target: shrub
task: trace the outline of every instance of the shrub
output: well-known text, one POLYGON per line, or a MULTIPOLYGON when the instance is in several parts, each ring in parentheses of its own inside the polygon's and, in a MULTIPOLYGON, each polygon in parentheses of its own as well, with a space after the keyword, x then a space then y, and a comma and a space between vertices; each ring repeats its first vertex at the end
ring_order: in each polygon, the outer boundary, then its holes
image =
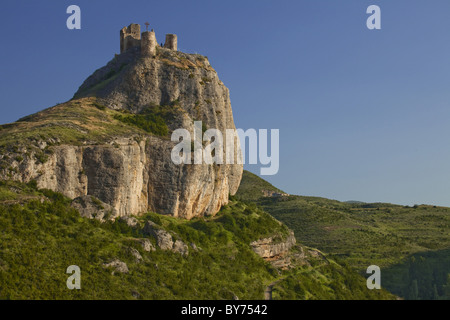
POLYGON ((44 164, 47 160, 48 162, 48 155, 47 155, 43 152, 39 152, 35 154, 35 157, 40 163, 44 164))
POLYGON ((92 196, 91 195, 91 199, 93 203, 97 208, 97 209, 102 210, 104 209, 104 206, 103 206, 101 201, 96 198, 92 196))
POLYGON ((37 190, 37 182, 36 180, 32 180, 26 185, 32 189, 37 190))
POLYGON ((96 102, 94 102, 93 105, 98 109, 103 111, 106 110, 106 106, 103 105, 96 102))
POLYGON ((114 116, 115 119, 127 124, 135 126, 142 129, 147 132, 151 133, 158 136, 167 136, 169 133, 169 129, 167 123, 175 118, 176 112, 173 106, 179 105, 179 100, 175 100, 172 104, 172 106, 153 106, 148 107, 143 110, 138 114, 129 114, 121 115, 123 114, 118 114, 114 116))

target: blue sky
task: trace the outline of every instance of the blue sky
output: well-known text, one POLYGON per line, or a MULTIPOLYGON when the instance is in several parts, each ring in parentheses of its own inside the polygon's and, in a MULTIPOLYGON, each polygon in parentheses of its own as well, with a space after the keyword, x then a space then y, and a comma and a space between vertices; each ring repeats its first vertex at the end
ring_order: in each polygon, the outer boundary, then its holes
MULTIPOLYGON (((450 206, 450 4, 448 0, 416 1, 312 0, 306 1, 292 0, 198 1, 192 0, 146 1, 17 1, 3 0, 0 15, 2 42, 0 53, 0 123, 12 122, 23 116, 70 99, 84 79, 119 52, 119 30, 128 24, 150 22, 157 33, 158 42, 163 42, 165 33, 177 33, 180 51, 206 54, 223 82, 229 87, 236 126, 245 129, 280 129, 280 172, 265 179, 289 193, 318 196, 341 200, 357 200, 371 202, 388 202, 411 205, 424 203, 450 206), (366 8, 372 4, 380 5, 382 12, 382 30, 371 31, 366 28, 366 8), (80 5, 82 13, 82 30, 66 29, 66 8, 72 4, 80 5)), ((258 167, 248 166, 249 171, 259 172, 258 167)))

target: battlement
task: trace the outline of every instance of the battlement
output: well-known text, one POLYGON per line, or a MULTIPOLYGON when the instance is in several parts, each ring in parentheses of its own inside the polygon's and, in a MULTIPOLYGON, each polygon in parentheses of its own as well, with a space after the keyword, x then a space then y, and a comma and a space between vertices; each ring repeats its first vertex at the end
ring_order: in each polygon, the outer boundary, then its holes
MULTIPOLYGON (((120 30, 120 53, 124 52, 131 48, 140 47, 141 51, 141 55, 147 57, 152 57, 156 55, 156 48, 159 46, 156 39, 156 35, 153 29, 150 31, 140 32, 140 24, 131 24, 127 27, 125 27, 120 30)), ((167 34, 164 46, 164 48, 177 51, 177 35, 173 34, 167 34)))

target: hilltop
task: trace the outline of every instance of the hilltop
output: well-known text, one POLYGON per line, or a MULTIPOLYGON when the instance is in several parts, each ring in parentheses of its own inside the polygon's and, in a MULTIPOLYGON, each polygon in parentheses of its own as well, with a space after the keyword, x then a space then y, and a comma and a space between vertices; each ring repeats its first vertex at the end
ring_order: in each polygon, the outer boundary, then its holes
MULTIPOLYGON (((121 31, 121 53, 85 80, 71 100, 0 127, 0 179, 11 179, 26 183, 35 180, 39 187, 57 191, 73 199, 92 196, 111 208, 111 218, 139 214, 152 211, 162 214, 190 219, 201 216, 213 216, 227 203, 230 195, 234 195, 239 185, 243 169, 241 165, 175 165, 171 159, 171 151, 179 142, 171 142, 171 133, 180 127, 193 133, 195 121, 201 121, 203 132, 210 128, 221 130, 235 129, 228 90, 204 56, 178 52, 174 35, 168 36, 166 45, 158 46, 154 32, 143 32, 141 41, 140 27, 135 24, 121 31)), ((240 151, 239 144, 235 143, 235 155, 240 151)))
POLYGON ((450 245, 450 208, 425 205, 410 207, 384 203, 341 202, 318 197, 308 197, 291 195, 287 197, 264 197, 264 190, 282 192, 254 174, 244 171, 242 182, 236 196, 240 200, 253 202, 294 231, 297 239, 302 244, 320 249, 341 263, 346 263, 353 267, 355 271, 364 274, 367 267, 375 264, 382 268, 382 286, 405 299, 425 299, 450 298, 450 256, 448 252, 450 245))

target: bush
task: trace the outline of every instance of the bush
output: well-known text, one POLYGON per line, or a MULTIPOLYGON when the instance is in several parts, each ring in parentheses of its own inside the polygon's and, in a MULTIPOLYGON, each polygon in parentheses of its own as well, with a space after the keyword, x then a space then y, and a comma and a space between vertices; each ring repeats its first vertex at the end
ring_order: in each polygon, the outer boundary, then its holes
POLYGON ((39 152, 35 154, 35 158, 41 163, 43 164, 48 161, 48 155, 43 152, 39 152))
POLYGON ((169 129, 167 123, 175 118, 177 111, 172 107, 177 105, 180 102, 176 100, 173 106, 155 106, 148 107, 146 108, 138 114, 118 114, 114 116, 115 119, 127 124, 135 126, 142 129, 147 132, 159 136, 167 136, 169 133, 169 129))
POLYGON ((96 102, 94 102, 93 105, 98 109, 103 111, 106 110, 106 106, 103 105, 96 102))
POLYGON ((103 206, 101 201, 98 199, 92 196, 91 195, 91 199, 93 203, 97 208, 97 209, 102 210, 104 209, 104 206, 103 206))
POLYGON ((37 182, 36 180, 32 180, 26 185, 32 189, 37 190, 37 182))

